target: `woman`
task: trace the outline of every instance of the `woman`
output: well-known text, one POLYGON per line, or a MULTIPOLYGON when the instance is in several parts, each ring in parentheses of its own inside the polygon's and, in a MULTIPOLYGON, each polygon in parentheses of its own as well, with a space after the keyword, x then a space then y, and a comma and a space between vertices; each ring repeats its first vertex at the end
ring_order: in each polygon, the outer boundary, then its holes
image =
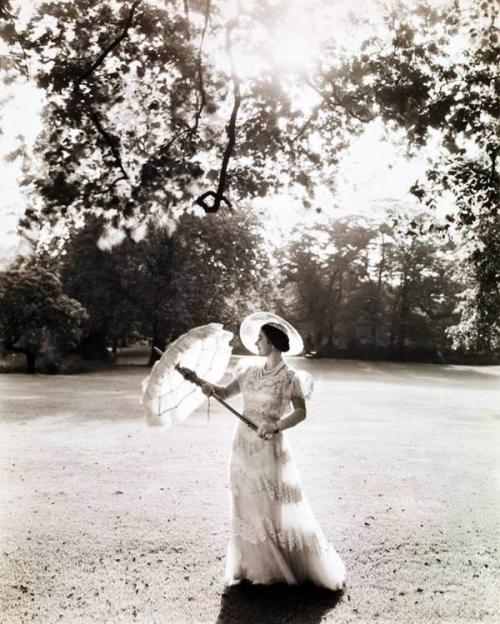
POLYGON ((345 579, 345 567, 341 559, 322 532, 302 491, 300 479, 283 431, 302 422, 306 416, 305 398, 309 396, 312 387, 311 378, 307 373, 299 373, 288 367, 281 354, 290 350, 290 339, 294 340, 294 352, 302 351, 302 340, 294 328, 278 316, 267 313, 256 313, 246 318, 240 331, 244 344, 251 349, 253 345, 248 343, 249 328, 263 315, 272 322, 261 324, 255 344, 259 355, 266 357, 265 366, 238 367, 233 381, 226 386, 217 386, 201 381, 204 393, 209 396, 215 392, 221 398, 228 398, 242 392, 244 400, 244 415, 258 425, 257 433, 240 420, 235 430, 229 464, 231 496, 231 535, 226 556, 225 585, 230 586, 244 579, 253 583, 266 584, 282 581, 293 585, 307 580, 336 591, 344 587, 345 579), (291 403, 294 411, 284 416, 291 403))

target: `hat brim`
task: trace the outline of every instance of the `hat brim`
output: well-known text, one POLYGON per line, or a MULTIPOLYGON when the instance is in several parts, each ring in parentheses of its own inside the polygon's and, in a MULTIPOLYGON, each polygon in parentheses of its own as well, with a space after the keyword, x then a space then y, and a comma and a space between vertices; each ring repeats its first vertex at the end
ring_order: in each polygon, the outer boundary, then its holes
POLYGON ((288 336, 290 345, 290 350, 282 353, 286 356, 299 355, 303 350, 303 342, 301 337, 297 330, 287 321, 274 313, 268 312, 260 311, 251 314, 244 318, 240 326, 240 338, 242 343, 247 350, 254 354, 258 354, 258 349, 255 343, 257 342, 259 332, 262 326, 267 323, 272 323, 278 325, 285 331, 288 336))

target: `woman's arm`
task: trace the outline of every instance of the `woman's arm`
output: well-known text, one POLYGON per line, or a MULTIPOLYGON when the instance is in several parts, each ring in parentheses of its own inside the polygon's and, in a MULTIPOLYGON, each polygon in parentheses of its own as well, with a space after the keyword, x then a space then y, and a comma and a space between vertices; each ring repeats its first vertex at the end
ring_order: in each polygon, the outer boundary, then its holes
POLYGON ((279 432, 294 426, 303 421, 306 417, 306 411, 305 400, 301 398, 293 398, 291 400, 294 410, 287 416, 274 423, 264 422, 259 425, 257 433, 262 439, 270 439, 275 434, 279 433, 279 432))
MULTIPOLYGON (((212 384, 205 384, 212 388, 214 393, 222 399, 226 399, 236 395, 240 393, 240 387, 238 381, 235 379, 225 386, 214 385, 212 384)), ((206 393, 202 385, 202 389, 206 395, 206 393)))
POLYGON ((232 380, 228 385, 222 386, 211 384, 201 378, 193 371, 183 367, 179 367, 180 372, 187 379, 199 385, 206 396, 210 396, 215 393, 221 398, 224 399, 237 395, 241 390, 237 379, 232 380))
POLYGON ((289 415, 279 420, 276 424, 277 432, 282 431, 289 428, 294 426, 303 421, 306 417, 306 409, 305 400, 302 398, 291 398, 292 405, 294 409, 289 415))

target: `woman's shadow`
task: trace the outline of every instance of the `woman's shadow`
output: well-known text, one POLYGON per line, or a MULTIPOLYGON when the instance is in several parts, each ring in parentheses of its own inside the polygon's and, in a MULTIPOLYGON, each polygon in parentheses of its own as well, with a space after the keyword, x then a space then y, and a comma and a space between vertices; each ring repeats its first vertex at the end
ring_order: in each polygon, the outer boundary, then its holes
POLYGON ((239 584, 229 588, 226 594, 222 596, 219 615, 215 624, 277 624, 294 621, 306 624, 314 624, 321 621, 324 615, 335 607, 343 595, 343 591, 332 591, 307 583, 294 586, 280 583, 271 585, 253 585, 248 582, 244 581, 239 584))

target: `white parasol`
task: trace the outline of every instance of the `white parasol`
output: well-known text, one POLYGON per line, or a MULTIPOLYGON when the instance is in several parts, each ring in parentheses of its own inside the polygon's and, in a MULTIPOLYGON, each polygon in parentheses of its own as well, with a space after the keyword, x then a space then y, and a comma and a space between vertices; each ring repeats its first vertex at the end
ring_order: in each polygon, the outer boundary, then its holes
POLYGON ((226 371, 232 351, 230 344, 233 334, 223 328, 222 324, 210 323, 190 330, 171 343, 162 356, 154 365, 149 376, 142 383, 143 394, 141 403, 145 406, 149 424, 169 426, 175 422, 182 422, 202 403, 205 397, 198 385, 191 383, 177 370, 176 366, 181 366, 193 370, 199 377, 212 384, 218 382, 226 371))

